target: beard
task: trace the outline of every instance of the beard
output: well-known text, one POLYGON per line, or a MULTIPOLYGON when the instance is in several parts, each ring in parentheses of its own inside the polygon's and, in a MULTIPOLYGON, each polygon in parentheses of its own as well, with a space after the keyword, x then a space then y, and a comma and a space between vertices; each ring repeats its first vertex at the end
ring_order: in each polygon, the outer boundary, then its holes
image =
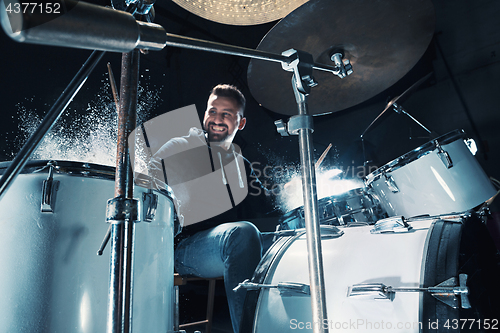
POLYGON ((208 125, 203 127, 208 134, 208 138, 209 142, 221 142, 225 140, 228 136, 229 135, 227 126, 225 124, 219 125, 216 124, 212 122, 211 122, 207 124, 208 125), (222 132, 218 132, 211 130, 211 126, 215 126, 224 127, 226 130, 222 132))

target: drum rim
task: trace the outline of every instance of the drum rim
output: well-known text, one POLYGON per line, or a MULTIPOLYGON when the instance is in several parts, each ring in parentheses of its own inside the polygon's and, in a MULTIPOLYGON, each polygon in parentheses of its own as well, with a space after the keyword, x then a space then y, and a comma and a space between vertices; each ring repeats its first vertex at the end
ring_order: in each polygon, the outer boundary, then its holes
POLYGON ((418 147, 391 161, 380 167, 365 177, 365 182, 368 187, 373 181, 378 179, 383 173, 393 171, 406 165, 430 153, 436 149, 436 142, 442 145, 446 145, 451 143, 459 139, 463 139, 467 138, 467 136, 463 129, 458 129, 447 133, 418 147))
MULTIPOLYGON (((422 259, 420 279, 420 287, 432 287, 437 284, 443 282, 439 280, 440 276, 446 277, 443 280, 449 277, 457 277, 460 269, 459 264, 459 255, 462 236, 461 236, 465 223, 471 223, 469 219, 473 216, 465 213, 459 217, 459 221, 451 219, 449 220, 444 216, 439 218, 432 222, 426 237, 422 259), (447 265, 440 264, 440 260, 444 256, 446 259, 447 265)), ((445 317, 449 319, 458 318, 458 309, 453 308, 439 301, 428 294, 422 293, 419 297, 419 321, 430 320, 429 311, 434 312, 429 308, 436 307, 447 313, 445 317)), ((431 330, 424 329, 424 333, 431 330)))
MULTIPOLYGON (((324 202, 330 200, 334 202, 338 202, 343 200, 347 198, 361 195, 369 193, 368 192, 366 186, 359 186, 361 187, 354 188, 350 190, 343 192, 339 194, 326 196, 321 198, 317 199, 318 205, 320 202, 324 202)), ((296 207, 287 211, 283 216, 286 216, 301 209, 304 209, 304 205, 303 205, 296 207)))
MULTIPOLYGON (((116 168, 111 166, 92 163, 79 161, 61 160, 29 160, 21 171, 20 174, 29 174, 49 171, 48 165, 53 165, 54 174, 64 174, 70 176, 84 177, 102 179, 114 181, 116 168)), ((134 180, 134 185, 144 188, 156 190, 174 200, 175 200, 175 195, 169 185, 160 180, 156 179, 144 174, 139 173, 135 173, 134 180)), ((0 162, 0 177, 4 172, 13 162, 11 161, 0 162)))

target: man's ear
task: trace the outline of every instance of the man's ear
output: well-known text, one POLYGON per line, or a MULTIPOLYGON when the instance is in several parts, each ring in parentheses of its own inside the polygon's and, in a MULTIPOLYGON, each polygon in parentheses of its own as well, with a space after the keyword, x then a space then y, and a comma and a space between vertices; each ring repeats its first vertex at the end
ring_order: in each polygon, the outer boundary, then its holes
POLYGON ((243 130, 246 124, 246 119, 244 116, 240 121, 239 123, 238 130, 243 130))

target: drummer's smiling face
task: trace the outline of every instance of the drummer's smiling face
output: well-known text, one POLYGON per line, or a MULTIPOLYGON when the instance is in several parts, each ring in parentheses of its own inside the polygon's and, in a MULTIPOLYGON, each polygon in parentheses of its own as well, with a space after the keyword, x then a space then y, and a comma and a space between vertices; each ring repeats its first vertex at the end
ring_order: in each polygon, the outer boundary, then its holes
POLYGON ((227 149, 234 138, 238 130, 242 130, 246 123, 246 119, 242 114, 241 110, 234 98, 218 96, 213 94, 208 98, 207 107, 204 118, 203 125, 208 134, 208 138, 210 142, 219 142, 223 147, 227 149))

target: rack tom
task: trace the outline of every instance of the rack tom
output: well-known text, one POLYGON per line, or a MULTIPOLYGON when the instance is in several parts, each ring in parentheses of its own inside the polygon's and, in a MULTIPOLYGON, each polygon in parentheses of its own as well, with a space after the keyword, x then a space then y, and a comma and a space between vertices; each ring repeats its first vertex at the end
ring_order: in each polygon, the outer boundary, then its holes
POLYGON ((422 215, 435 215, 466 211, 482 204, 496 193, 495 189, 488 177, 468 148, 464 140, 466 137, 464 131, 456 130, 427 143, 390 162, 368 175, 365 180, 366 186, 378 196, 383 207, 390 216, 401 216, 410 217, 422 215))

